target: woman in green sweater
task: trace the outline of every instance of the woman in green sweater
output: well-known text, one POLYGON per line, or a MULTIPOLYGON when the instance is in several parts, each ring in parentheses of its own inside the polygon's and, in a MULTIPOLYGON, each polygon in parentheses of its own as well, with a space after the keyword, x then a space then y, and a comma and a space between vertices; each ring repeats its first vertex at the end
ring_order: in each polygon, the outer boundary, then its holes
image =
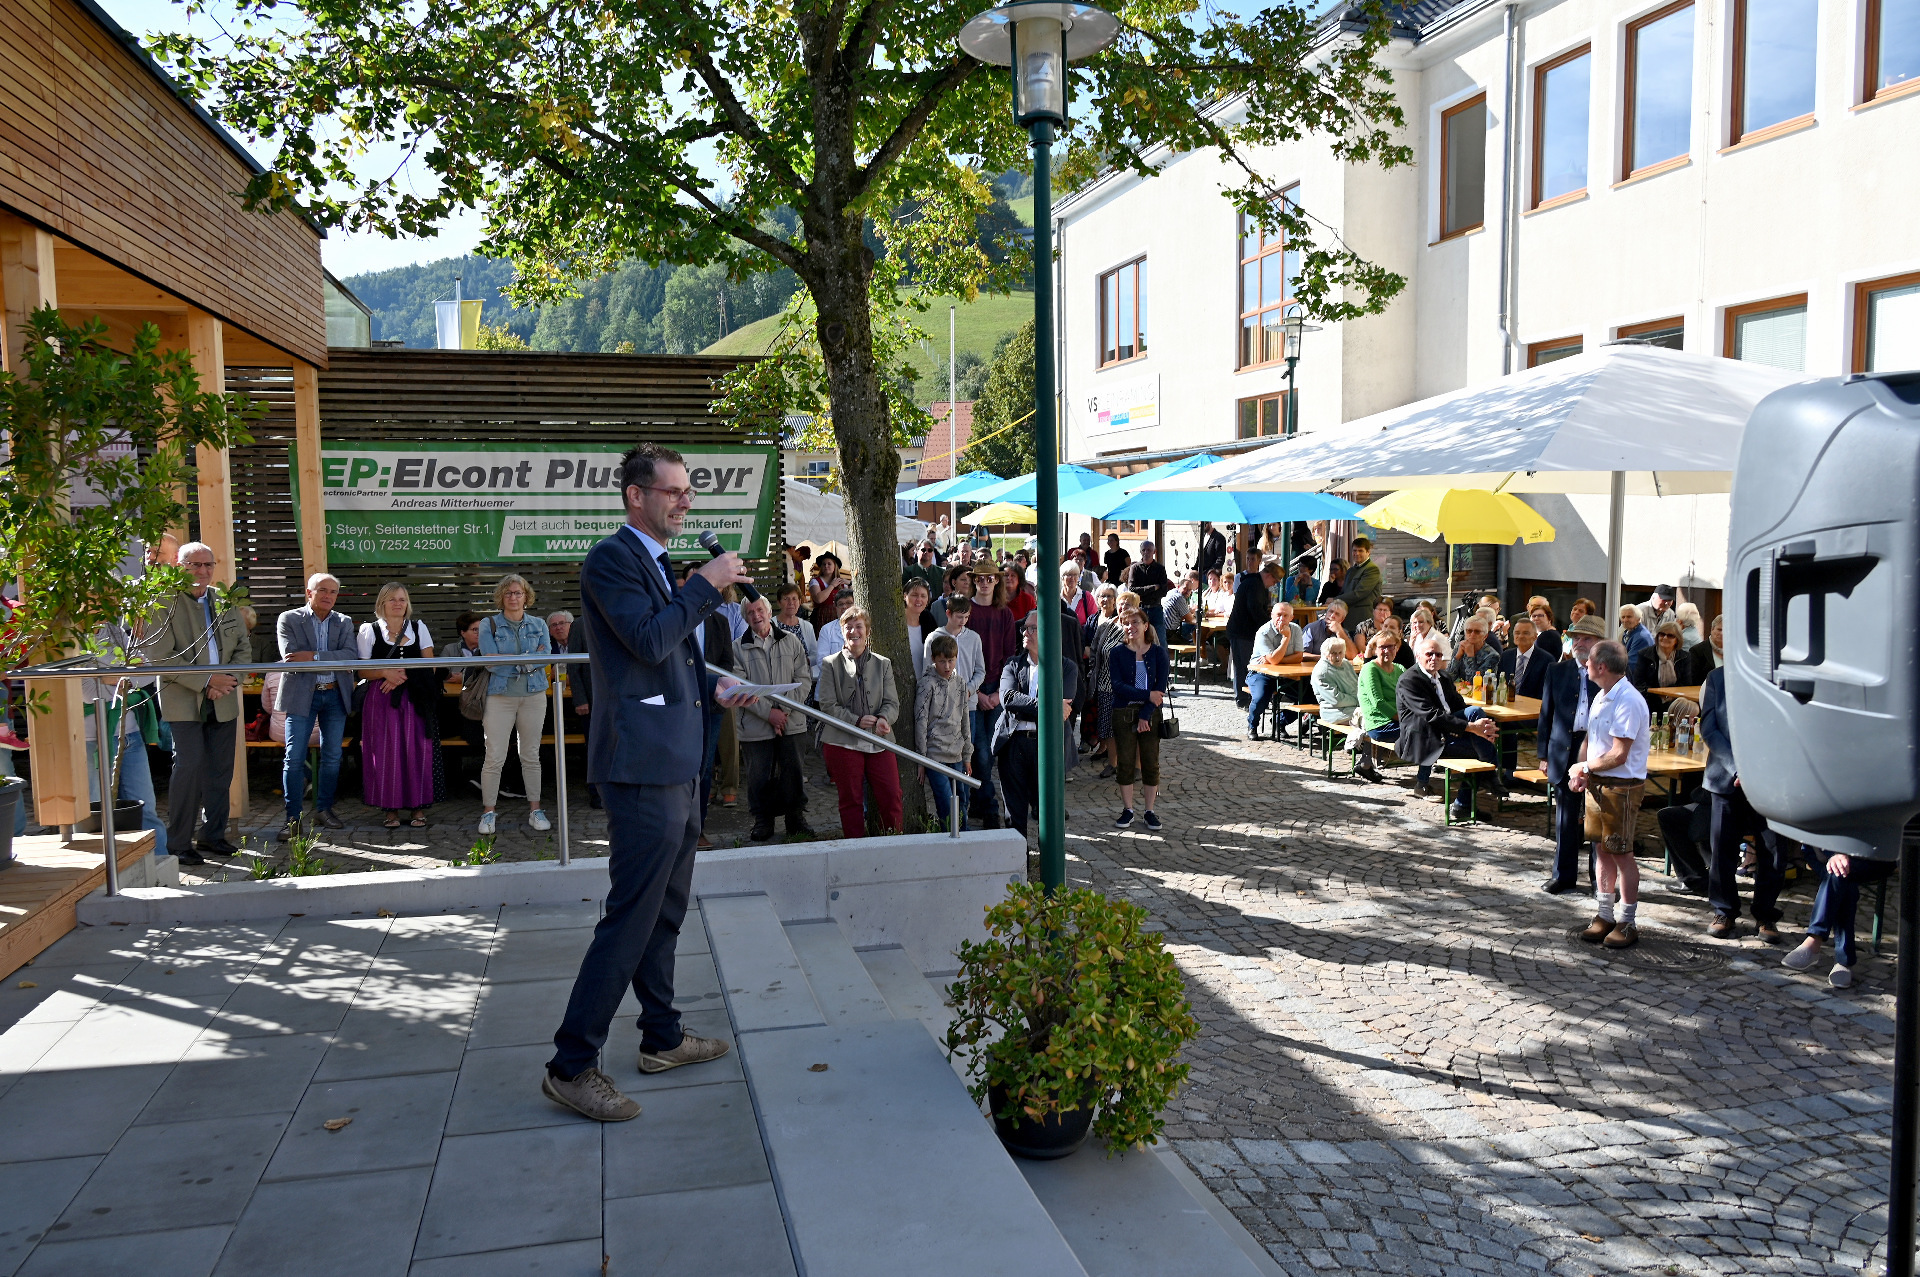
POLYGON ((1396 739, 1400 730, 1395 716, 1397 685, 1404 671, 1396 659, 1400 643, 1398 634, 1389 627, 1373 636, 1366 649, 1367 661, 1360 671, 1358 682, 1359 712, 1358 721, 1367 736, 1360 748, 1360 761, 1356 772, 1372 781, 1382 780, 1373 756, 1372 741, 1396 739))

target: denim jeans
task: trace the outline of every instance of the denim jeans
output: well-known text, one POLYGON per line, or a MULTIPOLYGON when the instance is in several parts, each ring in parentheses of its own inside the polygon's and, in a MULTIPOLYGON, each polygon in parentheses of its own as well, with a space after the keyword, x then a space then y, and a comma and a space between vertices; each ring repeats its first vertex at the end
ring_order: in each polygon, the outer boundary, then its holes
POLYGON ((983 810, 998 812, 996 787, 994 782, 991 749, 992 731, 1001 710, 982 710, 977 708, 970 711, 970 728, 973 745, 973 775, 982 781, 981 787, 973 792, 969 805, 980 804, 983 810))
POLYGON ((1164 647, 1169 642, 1163 604, 1148 604, 1143 606, 1143 612, 1156 637, 1157 645, 1164 647))
MULTIPOLYGON (((120 757, 115 783, 116 795, 119 800, 139 800, 143 805, 141 828, 154 831, 156 835, 155 849, 164 855, 166 846, 166 824, 157 816, 157 798, 145 744, 140 736, 136 734, 127 738, 120 757)), ((99 801, 98 753, 95 742, 90 739, 87 743, 89 801, 99 801)), ((24 820, 24 803, 19 809, 16 825, 24 820)))
POLYGON ((306 779, 308 744, 317 721, 322 739, 316 779, 315 808, 323 811, 332 809, 341 763, 343 734, 348 714, 346 701, 338 683, 333 687, 316 689, 308 713, 302 715, 288 714, 286 728, 286 745, 282 777, 286 816, 290 823, 301 816, 306 779))
MULTIPOLYGON (((950 806, 953 800, 953 791, 959 784, 943 774, 928 769, 926 777, 933 799, 940 831, 951 830, 950 806)), ((960 813, 960 827, 963 831, 968 828, 966 805, 963 801, 960 813)))
MULTIPOLYGON (((1807 932, 1810 936, 1833 939, 1836 965, 1851 967, 1856 965, 1855 930, 1861 886, 1885 881, 1897 867, 1896 862, 1871 860, 1851 857, 1849 874, 1843 877, 1827 871, 1818 888, 1807 932)), ((1827 854, 1808 848, 1809 854, 1821 856, 1823 870, 1827 854)))

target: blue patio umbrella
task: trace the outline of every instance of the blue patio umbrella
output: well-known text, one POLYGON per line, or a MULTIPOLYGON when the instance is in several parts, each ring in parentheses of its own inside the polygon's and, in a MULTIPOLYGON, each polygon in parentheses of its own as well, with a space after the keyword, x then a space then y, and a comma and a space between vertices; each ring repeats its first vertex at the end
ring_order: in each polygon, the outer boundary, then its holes
POLYGON ((984 471, 963 474, 896 493, 894 500, 923 501, 942 501, 977 500, 973 493, 1005 482, 1001 477, 984 471))
POLYGON ((1101 516, 1109 520, 1152 520, 1207 521, 1215 523, 1263 524, 1272 522, 1355 519, 1362 507, 1350 501, 1324 493, 1253 491, 1210 491, 1188 492, 1149 490, 1134 493, 1101 516))
POLYGON ((1093 487, 1060 502, 1062 511, 1105 519, 1112 508, 1124 502, 1134 490, 1149 483, 1203 466, 1217 463, 1222 459, 1214 454, 1200 453, 1189 457, 1160 465, 1138 473, 1117 478, 1110 484, 1093 487))
MULTIPOLYGON (((968 495, 967 500, 987 503, 1003 501, 1023 505, 1033 505, 1037 498, 1035 474, 1029 473, 982 489, 968 495)), ((1093 488, 1108 486, 1116 481, 1111 477, 1071 463, 1058 466, 1058 491, 1063 506, 1067 498, 1093 488)))

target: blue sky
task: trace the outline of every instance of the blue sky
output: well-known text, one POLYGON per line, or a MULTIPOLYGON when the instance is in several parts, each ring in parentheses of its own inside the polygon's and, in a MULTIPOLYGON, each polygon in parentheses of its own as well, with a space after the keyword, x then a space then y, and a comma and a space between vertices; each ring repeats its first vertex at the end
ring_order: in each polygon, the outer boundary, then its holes
MULTIPOLYGON (((435 238, 391 240, 371 234, 350 235, 336 230, 323 242, 323 257, 327 268, 340 277, 466 254, 472 250, 481 236, 481 217, 475 212, 450 219, 435 238)), ((184 8, 171 0, 96 0, 120 24, 141 38, 160 31, 196 30, 211 37, 218 34, 218 27, 205 19, 190 19, 184 8)), ((384 145, 373 148, 365 158, 367 172, 391 172, 400 159, 399 147, 384 145)), ((239 140, 263 160, 271 159, 272 149, 242 136, 239 140)), ((423 191, 433 187, 430 173, 407 171, 402 179, 417 177, 423 191)))

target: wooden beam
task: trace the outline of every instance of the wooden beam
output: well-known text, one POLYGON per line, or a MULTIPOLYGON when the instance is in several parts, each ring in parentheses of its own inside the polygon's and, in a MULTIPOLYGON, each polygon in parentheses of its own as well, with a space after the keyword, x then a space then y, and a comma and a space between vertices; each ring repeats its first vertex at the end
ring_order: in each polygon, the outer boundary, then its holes
MULTIPOLYGON (((27 697, 43 702, 45 712, 32 716, 29 734, 30 753, 37 818, 45 825, 71 826, 87 810, 88 796, 83 705, 79 680, 28 680, 27 697)), ((0 311, 4 316, 6 368, 11 371, 24 371, 25 323, 32 311, 44 305, 58 305, 53 236, 39 227, 0 213, 0 311)), ((19 583, 21 600, 31 600, 31 577, 19 583)))
MULTIPOLYGON (((197 481, 196 501, 199 518, 199 539, 212 549, 215 559, 215 581, 222 585, 231 585, 238 579, 229 460, 226 450, 200 444, 196 457, 197 481)), ((202 392, 225 393, 224 326, 218 317, 194 310, 187 315, 187 344, 202 392)), ((248 806, 244 722, 235 737, 236 756, 230 791, 230 816, 236 819, 245 818, 248 806)))
POLYGON ((190 309, 189 304, 84 249, 64 243, 56 243, 55 251, 63 309, 114 310, 185 313, 190 309))
POLYGON ((321 431, 317 370, 303 361, 294 363, 294 405, 296 433, 298 516, 303 573, 306 578, 329 570, 325 515, 321 481, 321 431))

